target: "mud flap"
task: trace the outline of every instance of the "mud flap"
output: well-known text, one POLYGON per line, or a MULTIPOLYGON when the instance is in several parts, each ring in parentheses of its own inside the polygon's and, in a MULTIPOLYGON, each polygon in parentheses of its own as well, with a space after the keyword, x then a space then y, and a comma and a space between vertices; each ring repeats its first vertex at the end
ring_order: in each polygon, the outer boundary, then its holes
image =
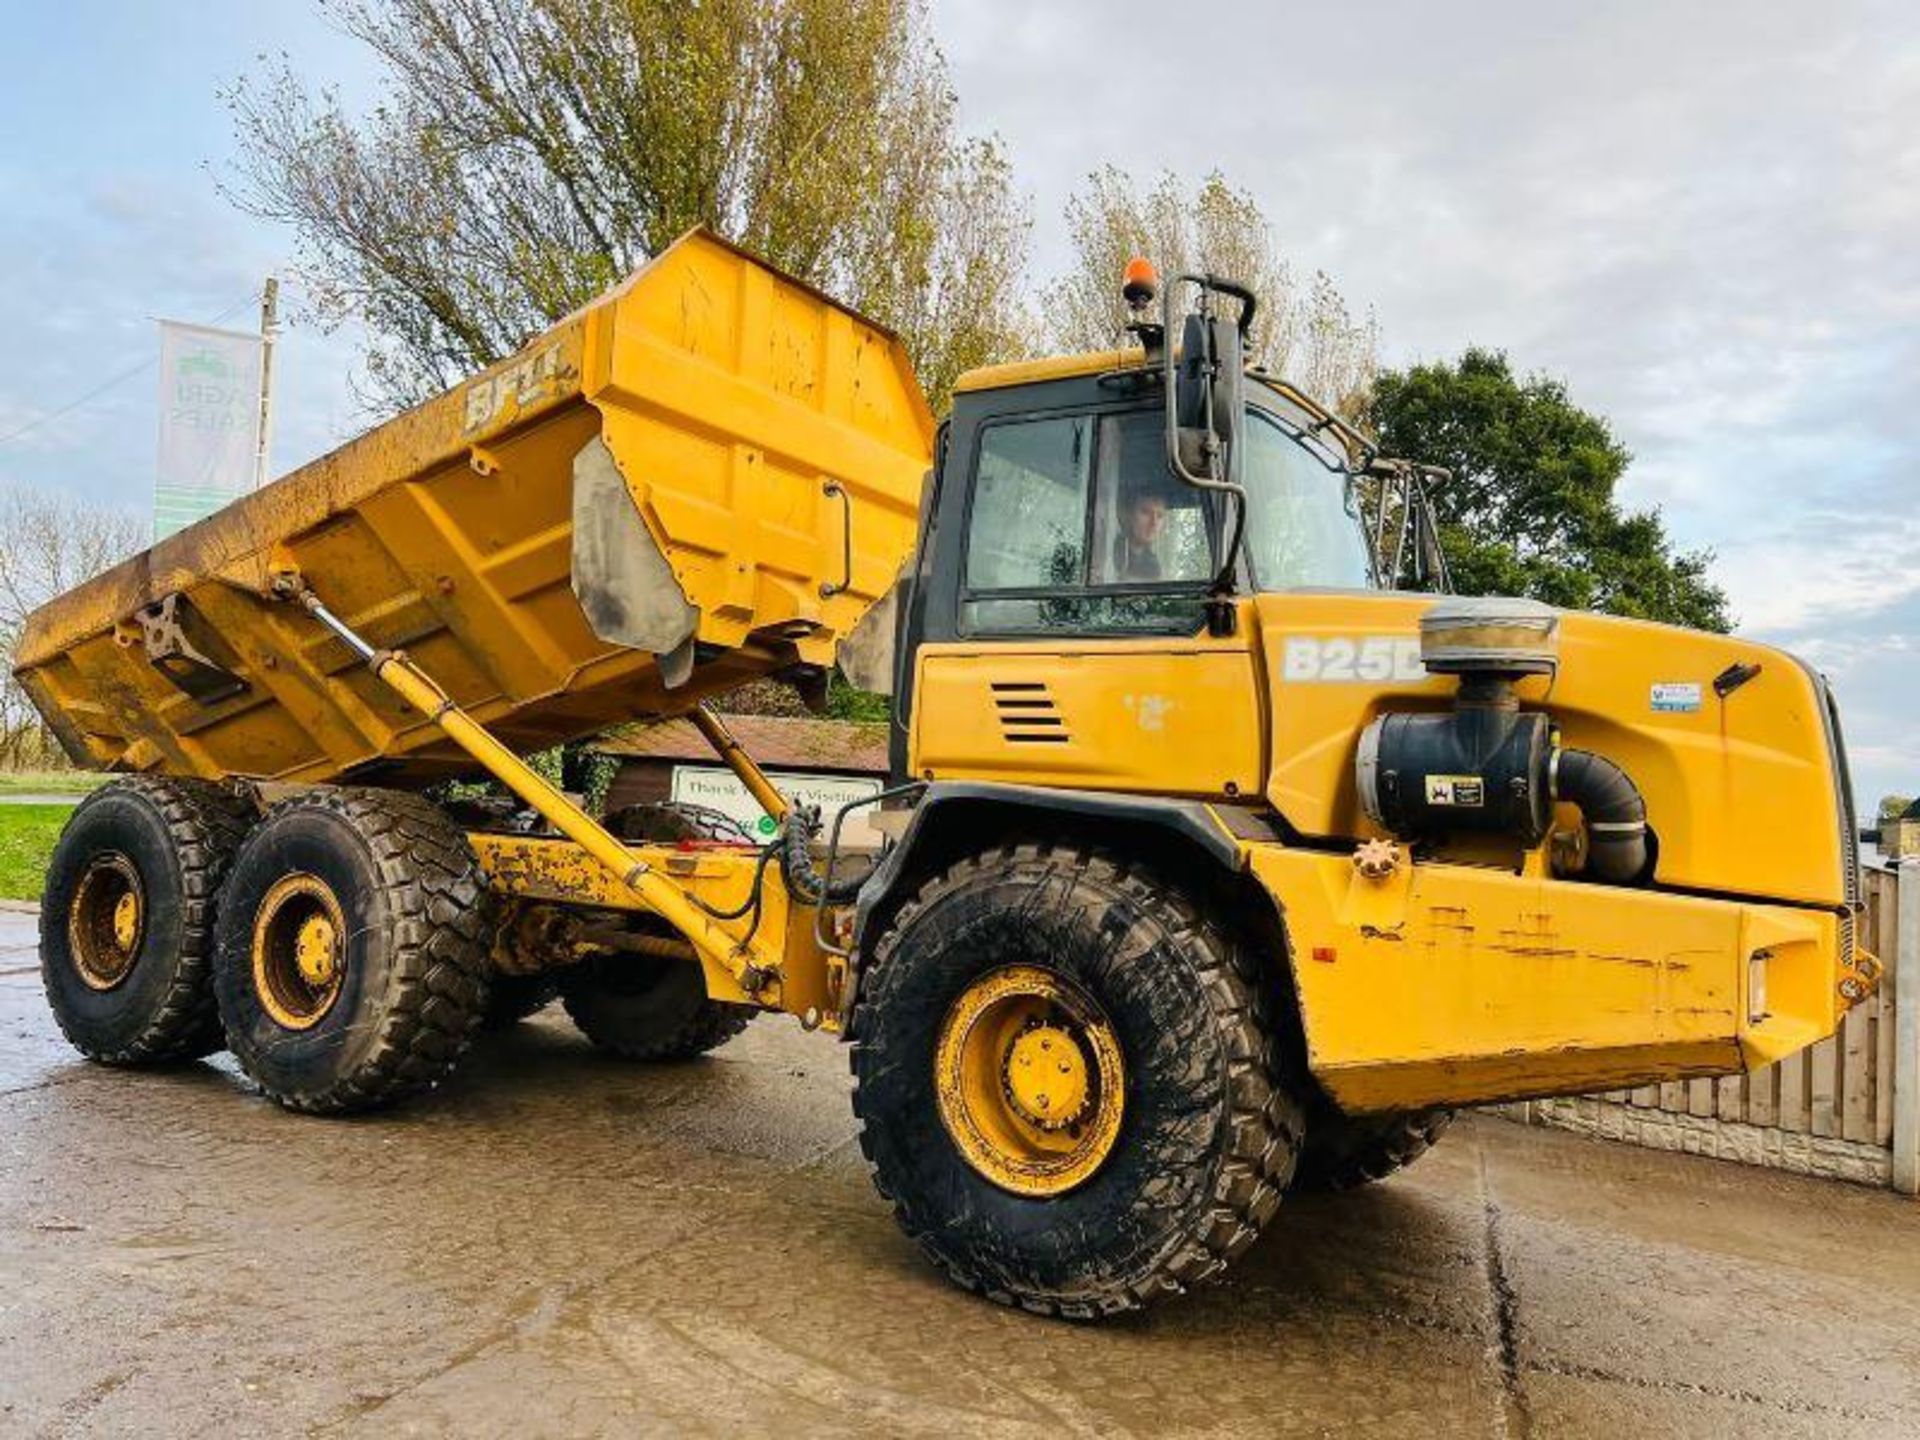
POLYGON ((896 653, 896 634, 902 598, 912 561, 910 557, 886 593, 869 608, 837 646, 836 662, 851 684, 862 690, 890 697, 894 692, 896 653))
POLYGON ((593 631, 603 641, 655 654, 669 689, 684 683, 691 671, 699 610, 689 603, 662 550, 646 524, 611 451, 598 436, 581 449, 573 461, 573 534, 571 568, 572 586, 593 631))

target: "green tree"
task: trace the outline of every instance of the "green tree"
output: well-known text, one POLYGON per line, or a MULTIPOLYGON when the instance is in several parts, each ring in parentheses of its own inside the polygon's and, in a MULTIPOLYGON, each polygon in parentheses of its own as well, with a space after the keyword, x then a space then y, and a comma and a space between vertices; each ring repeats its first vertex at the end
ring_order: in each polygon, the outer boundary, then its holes
POLYGON ((320 321, 363 320, 373 337, 367 363, 372 399, 396 407, 419 401, 506 354, 616 281, 693 224, 705 224, 900 331, 936 401, 966 367, 1019 354, 1027 323, 1019 307, 1029 221, 998 143, 962 137, 944 59, 929 39, 923 0, 319 0, 328 16, 377 55, 386 80, 383 102, 359 118, 283 56, 228 92, 242 158, 229 193, 247 210, 292 225, 320 321))
POLYGON ((1883 822, 1899 819, 1914 805, 1913 797, 1897 794, 1890 794, 1882 797, 1878 809, 1878 819, 1883 822))
POLYGON ((1454 478, 1434 488, 1444 546, 1457 589, 1463 593, 1524 595, 1567 608, 1590 609, 1717 631, 1732 628, 1726 595, 1709 577, 1710 550, 1676 551, 1658 512, 1623 510, 1615 492, 1632 458, 1603 418, 1574 405, 1563 382, 1543 375, 1516 377, 1504 353, 1475 348, 1453 363, 1423 364, 1378 375, 1363 416, 1386 452, 1446 466, 1454 478))
POLYGON ((1182 271, 1207 270, 1246 283, 1259 299, 1252 339, 1252 360, 1329 403, 1350 407, 1363 394, 1376 368, 1378 329, 1371 312, 1357 320, 1332 279, 1322 271, 1303 279, 1281 252, 1272 225, 1250 192, 1236 188, 1217 170, 1191 188, 1169 173, 1144 190, 1125 171, 1109 166, 1093 173, 1067 202, 1065 215, 1074 252, 1073 264, 1049 289, 1043 305, 1049 343, 1070 353, 1108 348, 1120 343, 1125 314, 1119 291, 1124 265, 1135 254, 1150 258, 1166 278, 1182 271))

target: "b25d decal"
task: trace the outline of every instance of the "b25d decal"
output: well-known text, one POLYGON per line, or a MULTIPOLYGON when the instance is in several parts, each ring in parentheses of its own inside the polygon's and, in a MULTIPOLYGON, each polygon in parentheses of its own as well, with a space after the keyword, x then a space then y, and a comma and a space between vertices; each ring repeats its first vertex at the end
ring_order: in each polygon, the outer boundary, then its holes
POLYGON ((1319 637, 1297 636, 1288 638, 1283 647, 1282 680, 1289 683, 1354 683, 1421 682, 1431 677, 1422 665, 1420 641, 1413 637, 1319 637))

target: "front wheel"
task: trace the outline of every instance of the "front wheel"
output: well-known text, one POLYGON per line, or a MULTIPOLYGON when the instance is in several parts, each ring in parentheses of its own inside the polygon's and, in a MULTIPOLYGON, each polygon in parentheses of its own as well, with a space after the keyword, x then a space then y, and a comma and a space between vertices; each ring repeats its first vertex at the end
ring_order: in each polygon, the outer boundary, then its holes
POLYGON ((1127 1310, 1213 1277, 1249 1246, 1275 1210, 1293 1169, 1302 1125, 1252 957, 1157 874, 1104 854, 1024 844, 963 860, 924 886, 882 936, 853 1017, 855 1101, 863 1148, 900 1224, 956 1283, 1004 1303, 1080 1319, 1127 1310))

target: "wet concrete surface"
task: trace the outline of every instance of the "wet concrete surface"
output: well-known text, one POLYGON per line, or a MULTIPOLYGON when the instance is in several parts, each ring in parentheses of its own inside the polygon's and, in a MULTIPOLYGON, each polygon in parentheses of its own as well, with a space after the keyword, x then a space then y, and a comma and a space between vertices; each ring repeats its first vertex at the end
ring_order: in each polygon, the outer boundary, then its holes
POLYGON ((258 1097, 225 1059, 161 1072, 116 1072, 82 1063, 62 1043, 40 996, 31 916, 0 913, 0 1433, 26 1435, 566 1435, 654 1433, 1153 1434, 1448 1436, 1908 1436, 1920 1433, 1920 1207, 1889 1195, 1470 1118, 1406 1175, 1348 1197, 1295 1197, 1226 1284, 1121 1323, 1092 1327, 1037 1320, 952 1291, 921 1261, 870 1188, 853 1137, 840 1047, 769 1018, 709 1061, 655 1069, 601 1059, 556 1010, 481 1045, 451 1085, 402 1111, 344 1122, 290 1116, 258 1097))

